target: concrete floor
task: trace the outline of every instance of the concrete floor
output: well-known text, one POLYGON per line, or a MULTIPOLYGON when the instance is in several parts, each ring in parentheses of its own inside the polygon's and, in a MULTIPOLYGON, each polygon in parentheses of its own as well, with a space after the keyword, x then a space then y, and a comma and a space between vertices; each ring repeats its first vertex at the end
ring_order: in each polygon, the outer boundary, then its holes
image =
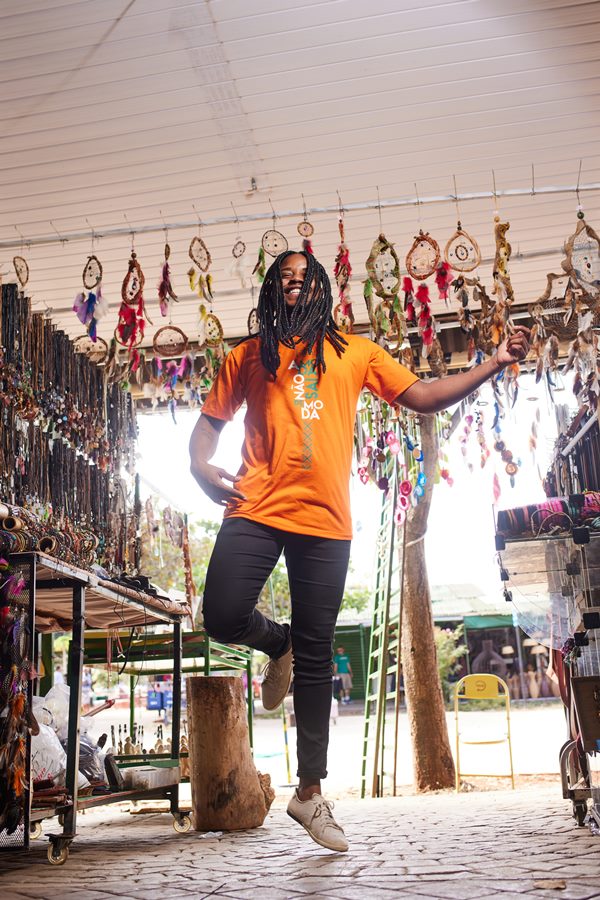
POLYGON ((325 900, 387 900, 394 897, 442 900, 488 898, 600 898, 600 838, 575 824, 556 784, 487 793, 443 794, 371 800, 348 800, 337 803, 335 814, 344 826, 351 845, 348 854, 335 854, 318 847, 285 813, 285 801, 277 799, 262 829, 207 838, 198 833, 176 834, 166 813, 134 817, 114 807, 91 811, 80 819, 80 832, 65 866, 52 868, 46 860, 46 841, 36 841, 29 854, 0 853, 0 897, 4 900, 134 900, 170 900, 174 898, 232 898, 254 900, 325 900))

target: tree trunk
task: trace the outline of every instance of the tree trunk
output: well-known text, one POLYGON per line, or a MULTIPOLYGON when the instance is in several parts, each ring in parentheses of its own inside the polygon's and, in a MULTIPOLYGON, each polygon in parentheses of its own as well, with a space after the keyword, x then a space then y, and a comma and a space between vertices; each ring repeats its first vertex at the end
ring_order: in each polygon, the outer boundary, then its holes
POLYGON ((431 601, 425 557, 424 542, 434 482, 438 453, 435 416, 422 416, 421 421, 421 448, 424 455, 424 471, 427 478, 424 495, 417 506, 411 509, 407 517, 404 568, 404 588, 402 618, 402 665, 409 723, 412 740, 415 787, 419 792, 454 786, 455 772, 449 741, 441 683, 438 672, 431 601))
POLYGON ((259 827, 263 823, 275 795, 270 783, 270 775, 263 775, 256 770, 250 750, 246 707, 242 679, 237 677, 199 677, 187 678, 187 696, 193 828, 198 831, 221 830, 227 831, 259 827))

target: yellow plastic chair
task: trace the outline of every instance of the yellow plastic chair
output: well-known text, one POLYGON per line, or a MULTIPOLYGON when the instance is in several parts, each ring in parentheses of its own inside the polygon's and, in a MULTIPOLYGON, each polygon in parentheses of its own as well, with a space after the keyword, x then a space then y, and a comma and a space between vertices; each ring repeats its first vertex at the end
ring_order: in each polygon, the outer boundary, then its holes
POLYGON ((487 745, 498 744, 506 742, 508 746, 510 766, 510 775, 493 773, 487 773, 487 777, 511 777, 512 789, 515 789, 510 723, 510 699, 508 686, 504 680, 494 674, 472 674, 463 677, 455 686, 454 697, 454 706, 456 729, 456 792, 460 791, 461 774, 467 777, 478 777, 472 773, 460 773, 460 744, 477 745, 487 745), (489 740, 461 740, 459 725, 459 709, 461 700, 487 700, 490 699, 504 699, 506 715, 506 734, 501 738, 489 740))

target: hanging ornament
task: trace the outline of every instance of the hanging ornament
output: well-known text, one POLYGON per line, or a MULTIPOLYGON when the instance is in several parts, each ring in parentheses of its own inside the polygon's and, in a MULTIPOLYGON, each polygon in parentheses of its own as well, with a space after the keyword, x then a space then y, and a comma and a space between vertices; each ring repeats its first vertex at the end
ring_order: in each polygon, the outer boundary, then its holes
POLYGON ((600 396, 599 369, 598 355, 599 349, 599 339, 594 327, 593 311, 589 310, 578 316, 578 334, 570 346, 567 360, 563 369, 563 374, 574 368, 575 374, 573 385, 573 391, 580 404, 586 403, 592 411, 598 409, 598 400, 600 396))
POLYGON ((444 254, 445 261, 457 272, 466 273, 470 272, 477 268, 481 262, 481 253, 477 241, 464 231, 459 220, 455 232, 448 241, 445 247, 444 254))
POLYGON ((29 267, 26 259, 20 256, 15 256, 13 259, 13 266, 15 270, 16 277, 23 291, 28 282, 29 278, 29 267))
POLYGON ((304 212, 302 221, 298 224, 297 229, 298 233, 303 239, 303 250, 308 253, 313 254, 313 250, 311 242, 311 238, 314 233, 314 226, 308 221, 306 204, 304 200, 304 196, 302 194, 304 212))
POLYGON ((158 329, 153 339, 153 348, 157 356, 165 358, 178 357, 186 353, 188 346, 188 338, 180 328, 170 325, 158 329))
POLYGON ((382 232, 372 246, 366 265, 368 277, 365 282, 364 296, 375 340, 384 345, 396 356, 400 353, 406 335, 405 322, 399 295, 400 281, 399 260, 393 245, 389 242, 382 232), (382 299, 377 305, 373 300, 373 292, 382 299), (394 342, 395 346, 390 346, 390 342, 394 342))
POLYGON ((242 257, 246 251, 246 245, 239 237, 234 244, 232 248, 232 255, 234 259, 238 259, 242 257))
POLYGON ((169 261, 171 250, 169 243, 165 241, 164 252, 164 260, 161 273, 161 278, 158 287, 158 293, 161 316, 166 317, 169 312, 170 300, 178 302, 177 296, 174 292, 171 281, 171 277, 169 261))
POLYGON ((352 272, 348 248, 345 242, 344 223, 343 215, 339 214, 338 225, 340 240, 334 266, 334 275, 338 289, 339 302, 334 309, 334 320, 339 330, 345 333, 352 333, 354 322, 349 283, 352 272))
POLYGON ((600 300, 600 239, 594 229, 586 223, 583 213, 580 208, 578 215, 578 222, 575 232, 567 240, 565 246, 566 257, 562 264, 562 268, 573 280, 591 306, 596 306, 600 300))
POLYGON ((224 334, 222 326, 217 316, 207 310, 202 304, 199 308, 199 346, 202 347, 206 346, 215 347, 222 343, 224 334))
POLYGON ((115 339, 120 345, 128 348, 132 372, 136 371, 139 365, 140 357, 137 349, 143 340, 145 324, 147 317, 144 304, 143 289, 145 282, 144 275, 134 250, 132 249, 127 272, 122 284, 121 295, 122 300, 117 327, 115 331, 115 339))
POLYGON ((83 270, 82 277, 84 291, 79 293, 76 297, 72 308, 79 320, 85 326, 92 343, 97 340, 97 322, 108 312, 108 304, 102 294, 101 284, 103 273, 103 268, 98 258, 93 253, 88 258, 83 270))
POLYGON ((438 290, 439 298, 445 301, 446 305, 448 305, 448 291, 452 283, 453 277, 451 273, 452 271, 450 266, 446 261, 441 261, 438 265, 435 272, 435 279, 438 290))
POLYGON ((258 334, 260 330, 260 323, 258 315, 258 311, 255 305, 255 288, 254 284, 251 284, 251 297, 252 307, 248 316, 247 325, 248 333, 250 336, 254 336, 258 334))
POLYGON ((252 274, 257 276, 258 282, 262 284, 264 280, 266 272, 266 263, 265 252, 262 246, 259 249, 258 254, 257 261, 253 270, 252 274))
POLYGON ((509 222, 502 223, 497 214, 494 218, 495 226, 494 230, 495 242, 495 254, 493 275, 494 287, 492 291, 498 298, 497 303, 502 302, 508 309, 514 300, 514 295, 508 267, 512 249, 505 235, 511 226, 509 222))
POLYGON ((433 342, 434 334, 434 323, 431 313, 429 289, 426 284, 420 284, 417 289, 416 294, 416 299, 420 305, 420 309, 418 315, 418 326, 419 334, 422 340, 422 357, 426 359, 433 342))
POLYGON ((413 243, 406 257, 406 267, 410 276, 415 279, 421 281, 431 276, 435 271, 440 259, 440 248, 436 241, 427 233, 420 230, 413 243))
POLYGON ((199 236, 195 236, 190 243, 188 254, 193 263, 203 272, 207 272, 211 264, 212 259, 209 251, 204 241, 199 236))
POLYGON ((366 262, 366 269, 375 293, 381 298, 395 300, 398 295, 400 284, 400 270, 398 256, 393 245, 387 239, 384 234, 380 234, 373 244, 366 262))
POLYGON ((84 355, 92 362, 98 365, 105 362, 108 355, 108 345, 104 339, 97 337, 94 341, 90 336, 86 334, 80 336, 73 341, 73 348, 76 353, 80 353, 84 355))
POLYGON ((289 245, 287 240, 283 234, 274 228, 273 228, 266 231, 263 235, 261 242, 261 248, 270 256, 275 257, 288 250, 289 245))

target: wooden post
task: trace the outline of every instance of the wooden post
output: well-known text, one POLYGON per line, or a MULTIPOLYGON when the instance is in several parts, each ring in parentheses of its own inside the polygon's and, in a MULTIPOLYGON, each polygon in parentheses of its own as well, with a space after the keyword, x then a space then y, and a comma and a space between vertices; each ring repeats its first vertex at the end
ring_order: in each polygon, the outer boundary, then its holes
POLYGON ((247 715, 242 679, 238 677, 214 677, 199 676, 187 678, 187 704, 190 772, 192 796, 192 822, 196 831, 222 830, 227 831, 259 827, 264 821, 275 795, 268 776, 256 771, 250 748, 247 715))

